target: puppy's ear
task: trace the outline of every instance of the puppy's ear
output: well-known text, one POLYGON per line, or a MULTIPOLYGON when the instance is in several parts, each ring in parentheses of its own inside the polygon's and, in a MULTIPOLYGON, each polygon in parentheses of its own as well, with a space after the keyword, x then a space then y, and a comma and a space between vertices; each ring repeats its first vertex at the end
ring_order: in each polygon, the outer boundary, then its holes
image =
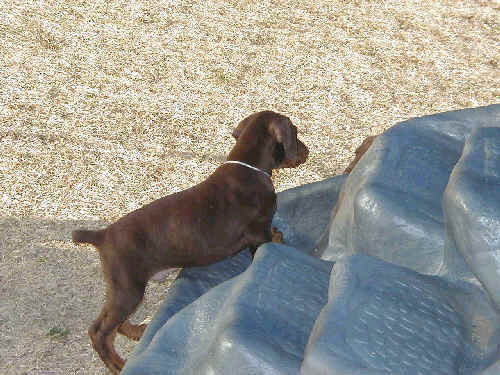
POLYGON ((234 138, 237 140, 242 132, 243 129, 246 125, 245 120, 242 120, 233 131, 232 134, 233 138, 234 138))
POLYGON ((236 128, 233 130, 232 135, 236 140, 237 140, 243 131, 251 121, 253 121, 255 117, 255 114, 253 114, 240 121, 236 128))
POLYGON ((284 159, 280 162, 280 167, 285 167, 294 166, 297 159, 297 128, 288 120, 283 120, 273 120, 269 125, 269 132, 275 139, 278 143, 282 144, 284 151, 284 159))

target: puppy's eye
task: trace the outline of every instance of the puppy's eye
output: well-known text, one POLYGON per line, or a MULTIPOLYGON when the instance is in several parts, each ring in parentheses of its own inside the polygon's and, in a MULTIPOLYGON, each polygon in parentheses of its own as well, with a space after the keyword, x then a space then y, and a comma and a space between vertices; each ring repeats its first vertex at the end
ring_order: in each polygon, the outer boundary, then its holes
POLYGON ((282 143, 277 143, 275 148, 273 157, 277 164, 279 164, 284 160, 285 154, 284 147, 282 143))

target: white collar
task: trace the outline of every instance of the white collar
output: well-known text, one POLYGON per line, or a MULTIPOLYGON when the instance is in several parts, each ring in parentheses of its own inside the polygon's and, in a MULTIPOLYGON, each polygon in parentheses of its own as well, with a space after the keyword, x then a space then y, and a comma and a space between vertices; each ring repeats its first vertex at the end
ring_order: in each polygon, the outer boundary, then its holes
POLYGON ((262 172, 263 173, 270 178, 271 178, 271 175, 267 172, 256 167, 250 165, 246 163, 239 161, 230 160, 226 161, 222 164, 239 164, 247 167, 256 171, 262 172))

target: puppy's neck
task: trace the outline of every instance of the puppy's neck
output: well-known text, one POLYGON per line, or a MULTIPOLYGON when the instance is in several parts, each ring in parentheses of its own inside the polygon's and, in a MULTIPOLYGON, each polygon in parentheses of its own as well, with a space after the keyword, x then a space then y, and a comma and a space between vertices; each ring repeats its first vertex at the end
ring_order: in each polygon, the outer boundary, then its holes
POLYGON ((251 134, 246 133, 241 136, 229 154, 226 160, 233 160, 243 162, 267 173, 272 176, 272 170, 277 167, 276 162, 274 159, 274 151, 275 143, 271 137, 267 136, 259 137, 255 133, 251 134))

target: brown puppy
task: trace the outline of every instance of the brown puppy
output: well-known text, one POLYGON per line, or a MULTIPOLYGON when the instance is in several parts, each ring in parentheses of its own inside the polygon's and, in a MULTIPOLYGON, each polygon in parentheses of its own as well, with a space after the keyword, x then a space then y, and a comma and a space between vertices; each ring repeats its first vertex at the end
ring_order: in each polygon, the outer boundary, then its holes
POLYGON ((116 352, 113 345, 116 331, 138 341, 146 325, 134 325, 127 320, 141 302, 148 280, 161 271, 172 268, 206 265, 219 261, 249 247, 253 253, 259 245, 279 237, 279 233, 273 232, 271 223, 276 207, 276 196, 270 176, 273 169, 295 167, 304 162, 308 155, 308 149, 297 137, 296 128, 287 117, 270 111, 264 111, 252 115, 241 121, 232 134, 237 141, 224 164, 220 165, 205 181, 189 189, 164 197, 130 213, 101 231, 77 230, 73 232, 73 241, 77 243, 91 243, 99 251, 102 268, 107 286, 106 301, 101 313, 88 330, 94 348, 108 368, 116 375, 120 372, 125 362, 116 352))

